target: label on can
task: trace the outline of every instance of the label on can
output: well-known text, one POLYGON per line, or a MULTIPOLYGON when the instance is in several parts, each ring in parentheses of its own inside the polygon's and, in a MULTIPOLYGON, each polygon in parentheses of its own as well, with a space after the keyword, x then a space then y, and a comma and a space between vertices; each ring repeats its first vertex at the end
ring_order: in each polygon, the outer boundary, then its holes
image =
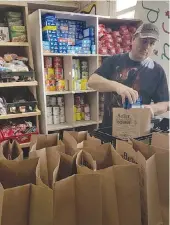
POLYGON ((47 123, 48 125, 52 125, 53 123, 53 117, 51 116, 47 116, 47 123))
POLYGON ((81 112, 81 119, 84 120, 85 120, 85 113, 83 112, 81 112))
POLYGON ((47 68, 52 68, 52 57, 48 56, 45 56, 44 59, 44 67, 47 68))
POLYGON ((56 106, 56 97, 51 97, 50 100, 50 105, 52 106, 56 106))
POLYGON ((64 107, 60 107, 60 116, 64 116, 65 114, 65 108, 64 107))
POLYGON ((88 104, 87 103, 84 107, 84 111, 85 113, 89 113, 90 112, 90 108, 88 104))
POLYGON ((53 115, 57 116, 58 115, 59 117, 59 107, 55 106, 54 108, 53 106, 53 115))
POLYGON ((76 121, 81 121, 81 113, 76 113, 76 121))
POLYGON ((52 112, 52 107, 47 107, 47 116, 51 116, 53 111, 52 112))
POLYGON ((60 116, 60 123, 64 123, 65 121, 65 116, 60 116))
POLYGON ((90 113, 85 113, 85 121, 89 121, 90 119, 90 113))
POLYGON ((53 118, 54 124, 60 124, 60 117, 55 115, 53 115, 53 118))
POLYGON ((56 83, 56 90, 59 91, 64 91, 65 89, 65 80, 58 80, 56 83))
POLYGON ((57 102, 58 106, 61 106, 59 107, 64 106, 64 97, 57 97, 57 102))

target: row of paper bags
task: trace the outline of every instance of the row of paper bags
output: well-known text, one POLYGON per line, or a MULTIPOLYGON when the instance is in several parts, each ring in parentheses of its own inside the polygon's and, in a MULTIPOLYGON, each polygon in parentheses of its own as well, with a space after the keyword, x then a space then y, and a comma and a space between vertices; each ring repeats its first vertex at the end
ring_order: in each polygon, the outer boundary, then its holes
POLYGON ((157 225, 159 224, 168 225, 169 199, 168 193, 169 191, 169 153, 168 149, 169 135, 153 133, 152 144, 153 145, 149 146, 141 142, 132 140, 129 142, 117 141, 116 150, 109 144, 101 144, 100 140, 89 136, 86 132, 64 132, 63 141, 58 141, 58 135, 40 135, 32 137, 31 150, 28 159, 23 160, 23 156, 22 151, 16 142, 11 143, 7 142, 1 144, 0 151, 0 225, 108 225, 157 225))

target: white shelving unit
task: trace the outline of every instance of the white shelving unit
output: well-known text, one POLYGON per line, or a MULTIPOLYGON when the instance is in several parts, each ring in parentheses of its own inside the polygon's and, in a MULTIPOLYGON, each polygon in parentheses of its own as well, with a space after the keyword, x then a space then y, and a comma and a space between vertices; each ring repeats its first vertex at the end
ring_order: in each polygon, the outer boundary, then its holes
POLYGON ((104 56, 98 54, 98 48, 97 49, 95 54, 86 55, 84 54, 67 54, 47 53, 43 53, 42 38, 42 31, 41 16, 46 13, 51 13, 56 14, 57 18, 61 18, 75 20, 86 21, 87 26, 95 26, 95 41, 96 47, 98 47, 98 24, 101 23, 111 26, 115 24, 121 25, 125 24, 129 24, 140 23, 136 20, 122 20, 109 18, 86 14, 74 13, 56 11, 48 10, 38 10, 29 15, 30 32, 32 36, 33 54, 35 66, 37 74, 37 79, 39 84, 38 89, 38 93, 41 112, 40 123, 41 132, 47 134, 51 131, 57 131, 67 129, 74 129, 80 127, 87 127, 93 125, 96 129, 102 121, 99 117, 99 106, 98 108, 99 100, 99 96, 97 91, 93 90, 77 91, 73 91, 72 86, 72 60, 77 57, 87 57, 89 64, 89 76, 98 68, 99 64, 99 59, 104 56), (44 63, 44 56, 62 56, 64 63, 64 76, 69 82, 69 90, 62 92, 46 92, 45 89, 44 63), (66 123, 57 125, 47 125, 46 96, 49 95, 60 95, 62 94, 64 95, 65 103, 65 109, 66 123), (74 121, 74 95, 78 93, 86 93, 90 106, 91 114, 91 121, 74 121), (36 30, 36 36, 34 35, 36 30))

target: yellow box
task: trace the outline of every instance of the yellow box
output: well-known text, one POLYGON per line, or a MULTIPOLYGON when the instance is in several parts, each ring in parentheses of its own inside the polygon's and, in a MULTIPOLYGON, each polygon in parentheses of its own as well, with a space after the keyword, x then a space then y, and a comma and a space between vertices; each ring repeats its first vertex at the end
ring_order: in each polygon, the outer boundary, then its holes
POLYGON ((82 79, 81 82, 81 90, 87 90, 87 79, 82 79))

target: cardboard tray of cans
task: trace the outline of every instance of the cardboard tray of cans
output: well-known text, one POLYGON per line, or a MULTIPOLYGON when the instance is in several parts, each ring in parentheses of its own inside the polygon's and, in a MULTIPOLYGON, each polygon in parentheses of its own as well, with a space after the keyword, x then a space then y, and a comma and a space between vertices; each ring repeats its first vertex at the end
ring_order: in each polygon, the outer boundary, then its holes
POLYGON ((25 102, 20 102, 10 103, 6 103, 6 106, 7 114, 24 113, 27 112, 35 112, 37 107, 37 101, 27 101, 25 102))
POLYGON ((34 80, 34 78, 35 72, 29 67, 28 66, 29 70, 30 71, 21 72, 23 71, 19 72, 21 71, 13 72, 8 72, 0 71, 0 82, 12 82, 16 81, 14 82, 25 81, 30 81, 34 80))
MULTIPOLYGON (((149 144, 151 144, 152 137, 152 133, 155 132, 161 132, 168 133, 169 131, 169 119, 165 119, 165 117, 161 122, 160 119, 154 119, 150 122, 153 124, 153 127, 148 135, 143 136, 134 138, 136 140, 143 141, 149 144)), ((102 128, 96 129, 91 132, 91 136, 95 136, 94 137, 99 139, 103 142, 101 143, 111 143, 116 149, 116 140, 118 140, 129 141, 113 136, 112 135, 112 127, 104 127, 102 128)))

